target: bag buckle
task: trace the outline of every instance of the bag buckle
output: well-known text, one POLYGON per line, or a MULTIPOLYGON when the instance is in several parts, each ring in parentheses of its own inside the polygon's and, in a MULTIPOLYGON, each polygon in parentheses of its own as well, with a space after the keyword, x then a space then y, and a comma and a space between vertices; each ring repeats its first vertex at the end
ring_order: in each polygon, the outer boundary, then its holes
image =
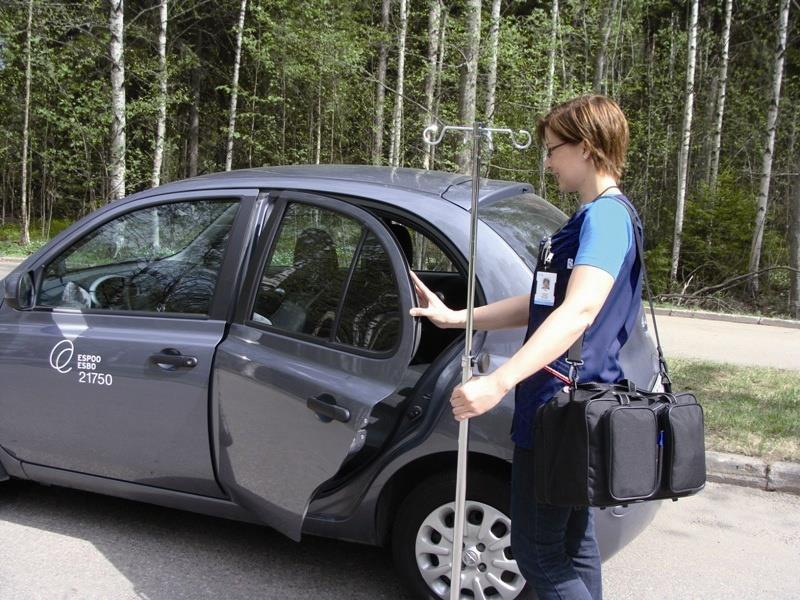
POLYGON ((569 366, 569 372, 568 376, 570 380, 570 385, 573 390, 577 389, 578 379, 578 368, 584 364, 584 360, 577 360, 577 361, 567 358, 565 359, 569 366))

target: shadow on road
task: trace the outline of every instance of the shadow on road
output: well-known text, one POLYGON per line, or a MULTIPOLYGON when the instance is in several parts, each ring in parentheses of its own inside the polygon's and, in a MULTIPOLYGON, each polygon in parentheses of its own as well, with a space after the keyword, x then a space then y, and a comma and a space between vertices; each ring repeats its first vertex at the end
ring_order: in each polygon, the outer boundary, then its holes
MULTIPOLYGON (((411 600, 393 570, 389 551, 321 538, 306 537, 300 545, 268 528, 220 519, 73 490, 13 480, 0 485, 0 520, 40 531, 25 534, 41 537, 42 552, 47 552, 47 542, 54 534, 88 542, 129 582, 136 595, 151 600, 199 599, 203 598, 250 599, 254 598, 379 599, 411 600)), ((90 581, 83 590, 68 590, 81 596, 95 596, 90 581)), ((69 557, 53 556, 53 564, 65 569, 69 557)), ((21 565, 25 566, 25 557, 19 557, 21 565)), ((28 591, 38 597, 36 589, 28 591)))

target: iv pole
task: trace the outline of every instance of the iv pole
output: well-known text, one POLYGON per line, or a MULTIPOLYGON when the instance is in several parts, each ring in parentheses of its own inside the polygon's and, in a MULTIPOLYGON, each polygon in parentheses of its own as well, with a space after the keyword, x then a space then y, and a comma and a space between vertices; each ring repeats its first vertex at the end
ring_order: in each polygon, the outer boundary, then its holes
MULTIPOLYGON (((481 138, 485 136, 490 139, 494 133, 510 135, 512 144, 516 148, 522 150, 528 148, 532 141, 530 133, 524 130, 515 131, 505 128, 493 128, 483 127, 481 123, 475 121, 472 126, 444 126, 440 131, 438 125, 432 124, 423 131, 423 140, 430 145, 438 145, 447 131, 471 132, 472 152, 472 189, 467 298, 465 337, 465 347, 461 362, 462 368, 462 386, 472 377, 474 361, 472 350, 475 274, 477 226, 478 222, 478 203, 480 183, 481 138)), ((459 600, 461 588, 462 553, 465 515, 467 472, 467 449, 469 433, 469 419, 459 421, 458 449, 453 546, 450 585, 450 600, 459 600)))

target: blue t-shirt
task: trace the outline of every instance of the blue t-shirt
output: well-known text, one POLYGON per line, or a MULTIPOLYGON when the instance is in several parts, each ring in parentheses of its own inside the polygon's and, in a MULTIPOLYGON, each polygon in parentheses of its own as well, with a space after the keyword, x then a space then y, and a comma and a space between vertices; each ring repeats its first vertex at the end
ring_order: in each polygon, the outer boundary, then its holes
POLYGON ((626 209, 618 200, 604 196, 582 206, 577 212, 587 211, 580 229, 578 252, 574 260, 574 265, 587 265, 600 268, 612 275, 615 280, 626 256, 634 242, 634 235, 629 215, 626 209))

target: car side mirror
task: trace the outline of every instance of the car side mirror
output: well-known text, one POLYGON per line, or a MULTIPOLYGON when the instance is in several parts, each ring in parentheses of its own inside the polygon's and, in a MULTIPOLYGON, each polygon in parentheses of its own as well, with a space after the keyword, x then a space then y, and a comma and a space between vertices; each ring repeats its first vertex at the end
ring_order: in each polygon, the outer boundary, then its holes
POLYGON ((33 278, 30 272, 21 272, 9 275, 4 280, 4 298, 6 303, 13 308, 19 310, 29 310, 33 305, 35 296, 33 278))

